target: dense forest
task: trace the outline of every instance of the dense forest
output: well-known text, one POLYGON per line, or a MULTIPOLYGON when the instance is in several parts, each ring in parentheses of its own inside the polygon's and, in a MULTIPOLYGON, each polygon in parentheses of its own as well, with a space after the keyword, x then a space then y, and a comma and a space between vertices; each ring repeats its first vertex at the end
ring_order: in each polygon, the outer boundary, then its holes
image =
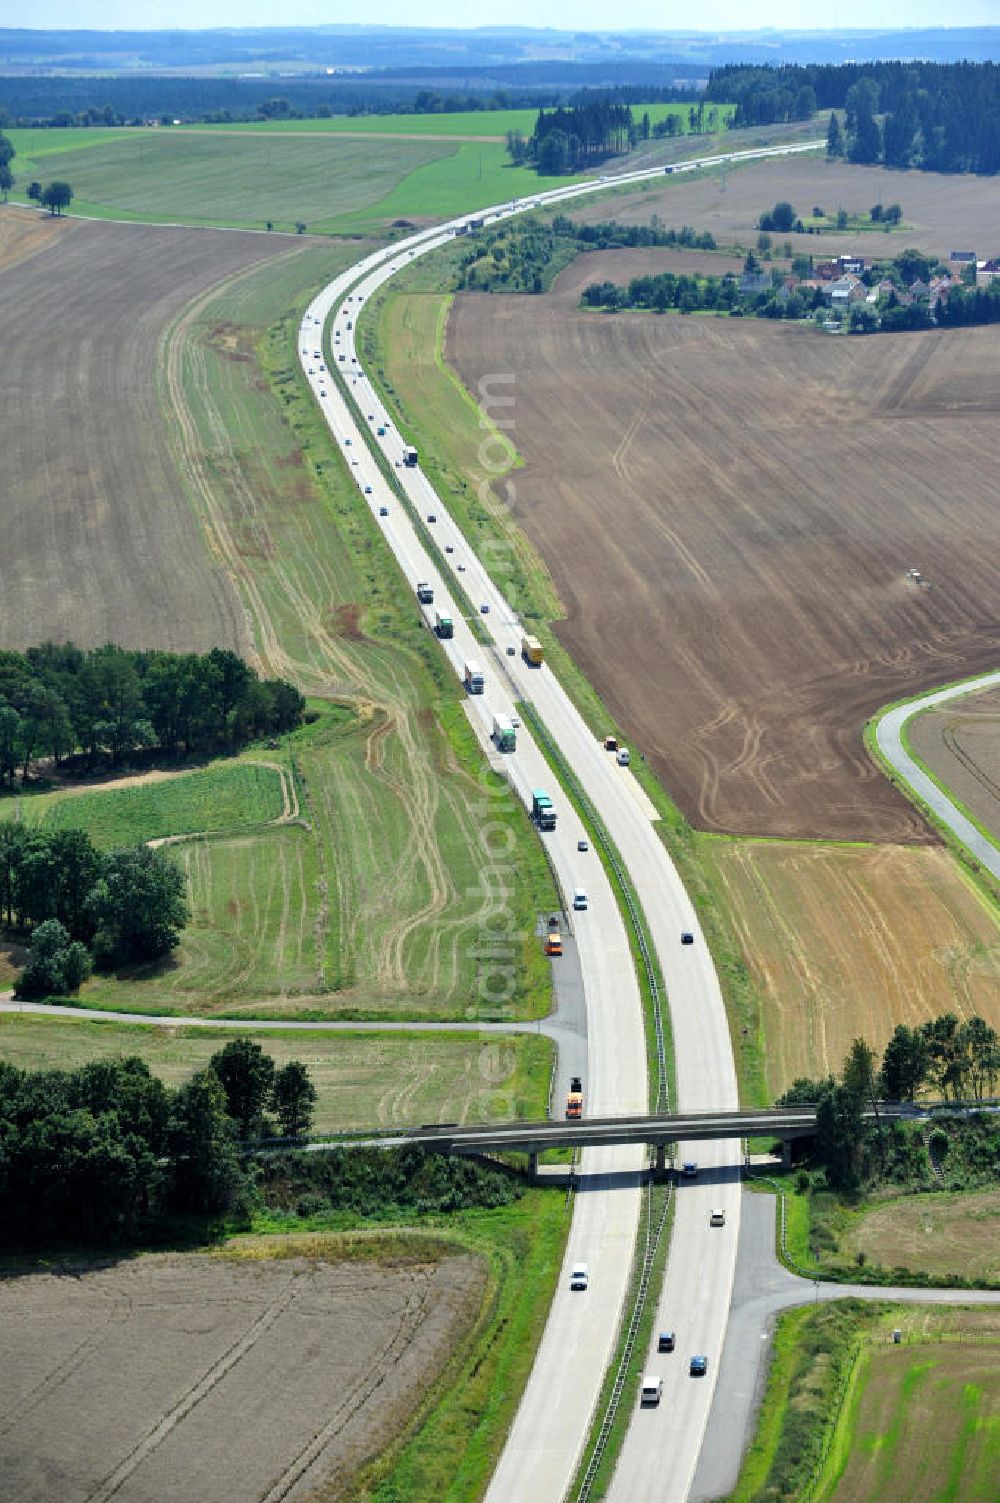
POLYGON ((386 1219, 507 1205, 524 1193, 520 1180, 500 1166, 434 1155, 416 1147, 336 1149, 309 1155, 281 1145, 255 1155, 252 1147, 276 1138, 292 1143, 310 1133, 318 1095, 304 1063, 292 1059, 280 1069, 261 1046, 249 1038, 234 1038, 210 1058, 208 1065, 175 1089, 164 1085, 138 1056, 95 1061, 73 1070, 24 1071, 0 1060, 0 1245, 26 1248, 70 1244, 153 1243, 180 1234, 178 1217, 197 1218, 195 1227, 223 1216, 245 1221, 257 1208, 307 1218, 335 1215, 386 1219))
POLYGON ((1000 63, 940 63, 886 61, 837 65, 789 66, 770 68, 728 66, 712 71, 706 97, 736 104, 735 125, 747 126, 810 118, 813 112, 846 111, 845 129, 832 131, 831 154, 844 154, 850 161, 901 168, 916 167, 944 173, 974 172, 988 175, 1000 171, 1000 63))
POLYGON ((27 783, 33 758, 50 758, 57 766, 72 754, 82 754, 91 768, 102 759, 118 765, 126 754, 141 748, 156 748, 169 755, 238 747, 254 739, 292 729, 301 722, 305 703, 297 688, 282 680, 263 680, 236 654, 220 648, 203 655, 127 650, 111 645, 85 651, 71 643, 47 643, 20 653, 0 650, 0 787, 18 772, 27 783))
POLYGON ((174 1090, 164 1085, 137 1056, 92 1062, 72 1071, 22 1071, 0 1060, 0 1138, 3 1171, 0 1175, 0 1239, 8 1246, 34 1246, 69 1240, 75 1243, 157 1238, 177 1215, 247 1214, 256 1201, 253 1171, 240 1153, 241 1139, 277 1131, 285 1137, 300 1137, 311 1124, 316 1093, 305 1066, 293 1060, 279 1070, 256 1042, 236 1038, 211 1058, 208 1067, 174 1090))

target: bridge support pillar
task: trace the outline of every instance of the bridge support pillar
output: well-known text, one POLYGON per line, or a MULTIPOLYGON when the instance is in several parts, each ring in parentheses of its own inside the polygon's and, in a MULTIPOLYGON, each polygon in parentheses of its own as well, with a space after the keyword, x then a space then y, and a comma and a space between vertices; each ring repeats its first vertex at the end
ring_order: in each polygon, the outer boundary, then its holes
POLYGON ((538 1165, 539 1155, 536 1151, 529 1154, 529 1177, 533 1182, 537 1182, 538 1178, 538 1165))
POLYGON ((661 1181, 666 1177, 666 1148, 664 1144, 658 1144, 655 1148, 654 1175, 654 1180, 661 1181))
POLYGON ((792 1165, 792 1143, 791 1139, 786 1139, 782 1141, 781 1150, 781 1163, 783 1169, 790 1169, 792 1165))

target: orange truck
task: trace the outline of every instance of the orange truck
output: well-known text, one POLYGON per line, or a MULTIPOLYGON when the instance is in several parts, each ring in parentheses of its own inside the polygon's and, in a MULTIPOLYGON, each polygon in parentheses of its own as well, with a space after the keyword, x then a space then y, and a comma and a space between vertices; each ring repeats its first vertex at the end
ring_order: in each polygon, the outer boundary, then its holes
POLYGON ((570 1088, 566 1102, 565 1116, 567 1120, 576 1120, 582 1118, 583 1104, 582 1079, 575 1076, 571 1078, 570 1088))
POLYGON ((562 956, 563 952, 561 934, 558 929, 550 928, 545 937, 544 953, 548 956, 562 956))

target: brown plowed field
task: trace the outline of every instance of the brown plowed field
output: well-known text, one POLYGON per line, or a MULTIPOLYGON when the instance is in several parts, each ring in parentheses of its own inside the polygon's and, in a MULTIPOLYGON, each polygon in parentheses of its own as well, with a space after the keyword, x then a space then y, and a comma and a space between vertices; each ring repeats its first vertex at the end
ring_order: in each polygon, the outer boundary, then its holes
POLYGON ((0 1345, 4 1353, 4 1379, 0 1402, 0 1465, 5 1503, 145 1503, 187 1499, 201 1503, 276 1503, 316 1497, 337 1498, 354 1472, 395 1437, 471 1322, 482 1298, 484 1267, 469 1256, 385 1266, 361 1259, 330 1263, 319 1257, 270 1259, 156 1255, 88 1271, 12 1278, 0 1283, 0 1345))
POLYGON ((558 299, 460 295, 454 302, 447 351, 471 391, 485 374, 517 374, 514 439, 526 466, 516 474, 516 517, 541 552, 567 609, 558 634, 693 823, 709 829, 760 834, 923 841, 931 838, 920 817, 872 766, 862 745, 862 722, 892 699, 1000 663, 998 464, 1000 460, 1000 337, 995 329, 849 339, 761 321, 584 312, 558 299), (909 584, 907 568, 921 568, 929 588, 909 584))
POLYGON ((995 179, 891 170, 831 162, 819 157, 771 161, 698 178, 672 177, 641 191, 595 201, 579 208, 571 204, 565 212, 582 223, 614 218, 623 222, 647 224, 655 212, 666 226, 692 225, 696 231, 711 231, 720 244, 754 244, 760 214, 781 200, 790 201, 800 216, 809 216, 816 205, 830 215, 840 209, 866 215, 875 203, 900 203, 904 222, 900 231, 772 236, 779 246, 788 238, 796 251, 821 255, 854 252, 877 257, 893 256, 908 245, 945 258, 953 249, 970 249, 982 259, 1000 253, 1000 186, 995 179))
POLYGON ((994 839, 1000 841, 1000 690, 994 688, 940 706, 916 717, 906 729, 911 748, 924 761, 955 797, 990 833, 994 839))
POLYGON ((756 1029, 765 1063, 767 1099, 772 1100, 799 1077, 815 1078, 839 1071, 854 1039, 862 1036, 880 1053, 898 1023, 913 1026, 950 1010, 963 1018, 978 1014, 1000 1029, 1000 938, 995 915, 946 850, 885 845, 880 847, 755 841, 704 840, 699 846, 719 916, 749 969, 761 1010, 756 1029))
POLYGON ((0 567, 0 644, 16 648, 48 639, 202 650, 221 644, 249 653, 251 644, 244 613, 233 587, 210 556, 179 476, 171 465, 155 377, 158 343, 167 325, 197 293, 276 250, 264 235, 62 221, 50 234, 51 223, 26 214, 8 220, 6 209, 0 216, 3 255, 4 355, 0 365, 0 451, 3 455, 3 563, 0 567))

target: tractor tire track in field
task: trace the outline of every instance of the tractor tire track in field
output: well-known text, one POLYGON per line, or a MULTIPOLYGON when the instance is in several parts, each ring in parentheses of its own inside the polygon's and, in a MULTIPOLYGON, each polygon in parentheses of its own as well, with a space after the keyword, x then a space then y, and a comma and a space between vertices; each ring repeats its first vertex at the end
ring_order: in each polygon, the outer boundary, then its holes
POLYGON ((200 1402, 209 1396, 215 1388, 281 1317, 295 1298, 305 1274, 298 1272, 291 1275, 287 1284, 237 1341, 215 1362, 201 1376, 114 1469, 87 1496, 85 1503, 108 1503, 142 1464, 200 1402))
POLYGON ((126 1323, 132 1313, 132 1299, 127 1295, 116 1296, 104 1325, 97 1330, 89 1332, 56 1367, 28 1391, 22 1394, 14 1406, 0 1414, 0 1435, 6 1434, 31 1410, 39 1405, 93 1359, 114 1329, 126 1323))
MULTIPOLYGON (((397 1327, 380 1352, 374 1354, 370 1368, 360 1380, 341 1394, 330 1418, 261 1498, 261 1503, 282 1503, 313 1466, 321 1460, 324 1452, 337 1438, 393 1372, 426 1318, 426 1289, 422 1283, 419 1287, 411 1289, 397 1327)), ((327 1485, 336 1477, 336 1471, 324 1479, 327 1485)))
MULTIPOLYGON (((197 328, 219 287, 192 304, 164 338, 163 366, 170 407, 177 420, 182 467, 189 475, 211 550, 241 591, 262 671, 292 679, 306 692, 354 699, 375 694, 370 714, 378 721, 365 746, 365 769, 395 796, 410 827, 393 871, 386 873, 386 891, 405 891, 417 883, 428 890, 420 907, 397 915, 389 925, 372 925, 370 911, 356 890, 348 862, 336 861, 334 875, 340 924, 338 985, 348 985, 356 976, 356 956, 362 948, 371 952, 376 986, 399 993, 414 981, 407 945, 412 935, 430 925, 455 898, 436 831, 441 792, 424 738, 416 737, 412 709, 389 664, 383 683, 371 685, 371 663, 362 664, 353 648, 331 633, 327 623, 330 591, 317 558, 307 558, 298 571, 268 534, 254 496, 238 462, 230 434, 217 406, 197 328), (240 552, 234 529, 235 520, 255 538, 255 549, 269 560, 271 581, 318 658, 305 663, 285 650, 263 591, 240 552), (198 424, 212 436, 207 454, 198 424), (192 393, 198 405, 198 423, 191 408, 192 393)), ((434 992, 442 985, 438 948, 431 945, 429 970, 420 982, 434 992)), ((334 827, 344 824, 327 789, 314 789, 334 827)), ((325 872, 320 915, 329 907, 330 870, 325 872)), ((369 854, 375 871, 384 859, 372 845, 369 854)), ((356 824, 344 835, 355 842, 364 826, 356 824)), ((459 975, 454 969, 445 992, 453 991, 459 975)), ((325 954, 327 922, 316 955, 325 954)))

